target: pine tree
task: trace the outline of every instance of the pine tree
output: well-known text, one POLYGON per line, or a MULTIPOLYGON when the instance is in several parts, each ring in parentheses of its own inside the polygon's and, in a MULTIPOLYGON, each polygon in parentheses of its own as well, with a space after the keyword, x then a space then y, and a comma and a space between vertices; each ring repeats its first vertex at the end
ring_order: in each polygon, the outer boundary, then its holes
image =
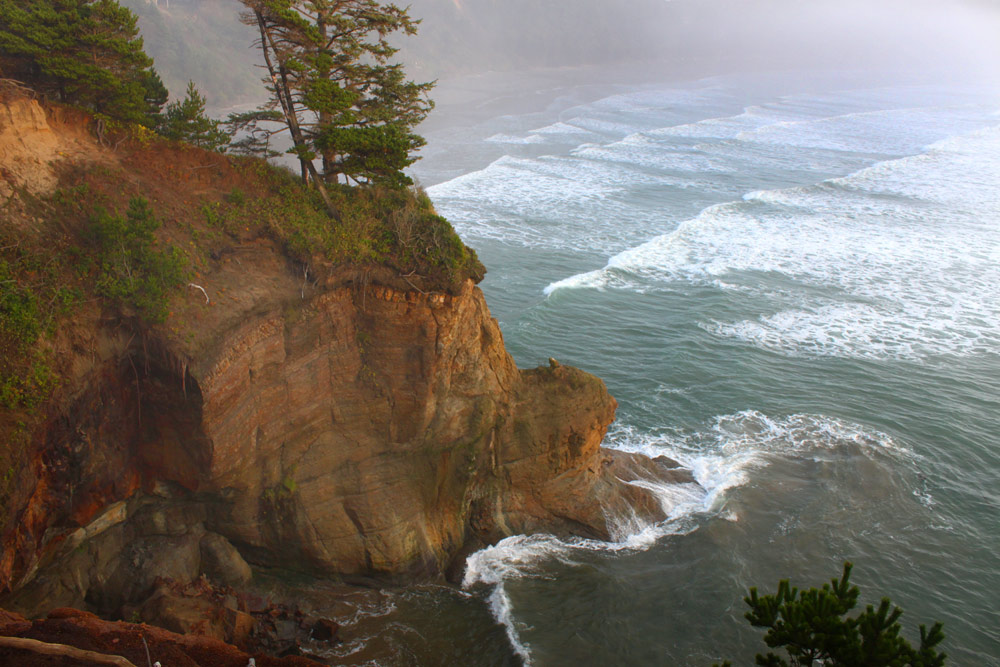
POLYGON ((152 126, 160 109, 167 100, 167 92, 144 50, 134 14, 113 0, 0 0, 0 73, 58 101, 86 108, 115 120, 152 126))
POLYGON ((920 626, 920 644, 916 649, 904 638, 900 636, 902 611, 887 598, 882 599, 877 609, 870 605, 854 619, 844 616, 857 605, 859 589, 848 582, 853 564, 846 562, 840 580, 834 579, 827 585, 802 591, 789 585, 789 580, 781 580, 776 595, 759 596, 755 587, 749 589, 749 595, 743 599, 751 610, 744 615, 754 627, 768 628, 764 641, 771 648, 784 647, 791 662, 774 653, 756 654, 756 664, 767 667, 811 667, 815 662, 832 667, 940 667, 945 664, 946 655, 938 652, 937 647, 944 639, 941 623, 935 623, 929 631, 924 625, 920 626))
POLYGON ((266 83, 272 95, 271 109, 279 109, 302 167, 303 177, 311 179, 325 196, 325 184, 343 182, 401 186, 411 182, 401 171, 416 159, 412 153, 425 142, 411 130, 433 107, 426 95, 433 84, 407 81, 401 65, 390 61, 397 50, 387 40, 392 33, 415 34, 417 24, 404 9, 370 0, 241 0, 248 10, 244 21, 257 27, 268 76, 266 83), (319 158, 321 170, 313 164, 319 158))
POLYGON ((247 112, 231 113, 224 123, 225 131, 231 139, 226 151, 233 153, 267 159, 281 155, 271 147, 273 137, 288 129, 281 125, 284 117, 281 113, 274 110, 262 109, 258 109, 247 112))
POLYGON ((219 128, 220 122, 205 116, 206 100, 197 89, 193 82, 189 82, 184 99, 167 105, 159 130, 160 134, 170 139, 186 142, 210 150, 221 151, 229 142, 229 135, 219 128))

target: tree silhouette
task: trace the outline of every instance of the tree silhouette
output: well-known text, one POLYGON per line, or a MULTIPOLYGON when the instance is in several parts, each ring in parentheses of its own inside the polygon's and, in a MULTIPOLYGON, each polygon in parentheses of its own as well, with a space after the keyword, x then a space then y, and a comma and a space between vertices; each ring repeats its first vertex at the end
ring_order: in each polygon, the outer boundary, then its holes
MULTIPOLYGON (((763 640, 771 648, 783 647, 789 656, 789 661, 772 652, 756 655, 755 664, 766 667, 811 666, 816 663, 831 667, 939 667, 945 664, 946 654, 937 652, 937 647, 944 639, 941 622, 937 622, 928 630, 924 625, 920 625, 920 644, 916 649, 900 635, 902 610, 893 606, 889 598, 883 598, 877 608, 870 605, 854 619, 845 615, 857 605, 859 589, 848 581, 853 564, 846 562, 840 580, 835 579, 819 588, 801 590, 791 587, 788 580, 780 580, 777 594, 760 596, 755 586, 744 599, 750 610, 744 615, 754 627, 768 628, 763 640)), ((727 660, 722 667, 731 665, 727 660)))

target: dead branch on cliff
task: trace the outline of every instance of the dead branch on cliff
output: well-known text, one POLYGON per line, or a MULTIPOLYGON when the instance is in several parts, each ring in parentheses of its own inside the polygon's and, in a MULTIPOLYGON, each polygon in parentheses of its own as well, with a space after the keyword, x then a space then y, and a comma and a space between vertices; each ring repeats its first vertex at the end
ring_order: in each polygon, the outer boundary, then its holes
POLYGON ((4 647, 28 651, 44 655, 56 656, 94 663, 119 667, 136 667, 132 662, 121 656, 104 654, 92 651, 81 649, 63 644, 49 643, 27 638, 15 637, 0 637, 0 647, 4 647))

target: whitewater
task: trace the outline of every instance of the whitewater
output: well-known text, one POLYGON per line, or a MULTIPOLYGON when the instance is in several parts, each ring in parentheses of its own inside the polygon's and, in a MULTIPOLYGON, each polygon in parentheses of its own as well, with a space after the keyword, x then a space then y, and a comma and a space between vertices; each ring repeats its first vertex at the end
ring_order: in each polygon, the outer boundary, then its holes
POLYGON ((692 472, 697 484, 652 486, 669 518, 651 526, 631 516, 608 516, 615 542, 516 535, 468 557, 461 586, 429 586, 389 592, 344 623, 346 642, 335 655, 350 664, 601 665, 706 665, 725 659, 748 665, 765 644, 743 618, 746 587, 775 588, 780 577, 811 586, 831 579, 849 559, 865 604, 887 594, 904 609, 904 629, 943 620, 952 665, 1000 665, 1000 446, 1000 94, 996 85, 919 76, 880 77, 851 71, 718 76, 694 81, 572 88, 554 82, 546 102, 520 113, 486 114, 429 130, 426 157, 413 171, 432 199, 490 270, 481 287, 519 366, 535 366, 552 357, 602 377, 620 406, 604 446, 675 459, 692 472))

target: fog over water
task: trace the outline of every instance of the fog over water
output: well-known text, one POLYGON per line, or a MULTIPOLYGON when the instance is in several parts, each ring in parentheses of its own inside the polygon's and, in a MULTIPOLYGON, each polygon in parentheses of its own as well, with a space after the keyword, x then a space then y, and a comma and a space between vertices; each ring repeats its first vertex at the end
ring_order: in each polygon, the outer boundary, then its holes
POLYGON ((422 38, 406 41, 405 52, 431 72, 449 72, 448 53, 433 48, 444 41, 456 56, 483 69, 508 69, 511 63, 523 66, 605 64, 613 60, 663 60, 666 67, 679 70, 710 68, 716 73, 738 69, 805 67, 927 68, 996 75, 1000 60, 1000 5, 992 0, 846 0, 842 1, 750 0, 634 0, 630 2, 599 2, 592 0, 549 2, 466 0, 456 4, 446 0, 416 0, 412 6, 413 15, 423 17, 422 38), (427 58, 432 52, 444 57, 427 58))
MULTIPOLYGON (((502 651, 481 621, 469 620, 476 645, 457 643, 451 658, 486 664, 706 665, 725 657, 746 665, 764 644, 743 619, 742 594, 750 584, 772 589, 780 576, 815 585, 835 575, 844 559, 853 560, 864 604, 887 594, 905 609, 904 628, 944 620, 952 665, 1000 665, 1000 620, 991 592, 1000 582, 1000 301, 1000 23, 997 3, 891 2, 856 3, 726 2, 674 0, 634 33, 644 57, 625 64, 471 75, 441 82, 439 111, 423 126, 429 142, 413 173, 491 271, 482 286, 518 365, 533 366, 552 356, 601 376, 621 405, 606 446, 675 458, 693 470, 699 484, 657 489, 669 520, 645 526, 616 517, 619 541, 608 544, 546 536, 514 537, 469 558, 462 591, 487 608, 506 642, 502 651)), ((428 629, 410 616, 388 614, 426 639, 396 646, 416 664, 448 664, 429 648, 428 629)), ((433 596, 435 613, 451 618, 470 599, 433 596)), ((616 30, 635 19, 624 6, 616 30)))
MULTIPOLYGON (((657 63, 657 71, 700 76, 725 72, 813 67, 948 70, 960 75, 996 76, 1000 61, 1000 4, 995 0, 846 0, 840 3, 828 0, 562 0, 542 2, 535 0, 412 0, 411 15, 422 20, 417 36, 396 39, 410 74, 420 80, 447 80, 462 75, 552 67, 605 66, 616 63, 657 63)), ((237 20, 243 5, 237 0, 181 0, 153 5, 147 0, 121 0, 137 13, 147 48, 174 94, 179 96, 190 79, 208 96, 210 108, 252 104, 265 98, 258 81, 260 56, 251 45, 257 33, 237 20)))

